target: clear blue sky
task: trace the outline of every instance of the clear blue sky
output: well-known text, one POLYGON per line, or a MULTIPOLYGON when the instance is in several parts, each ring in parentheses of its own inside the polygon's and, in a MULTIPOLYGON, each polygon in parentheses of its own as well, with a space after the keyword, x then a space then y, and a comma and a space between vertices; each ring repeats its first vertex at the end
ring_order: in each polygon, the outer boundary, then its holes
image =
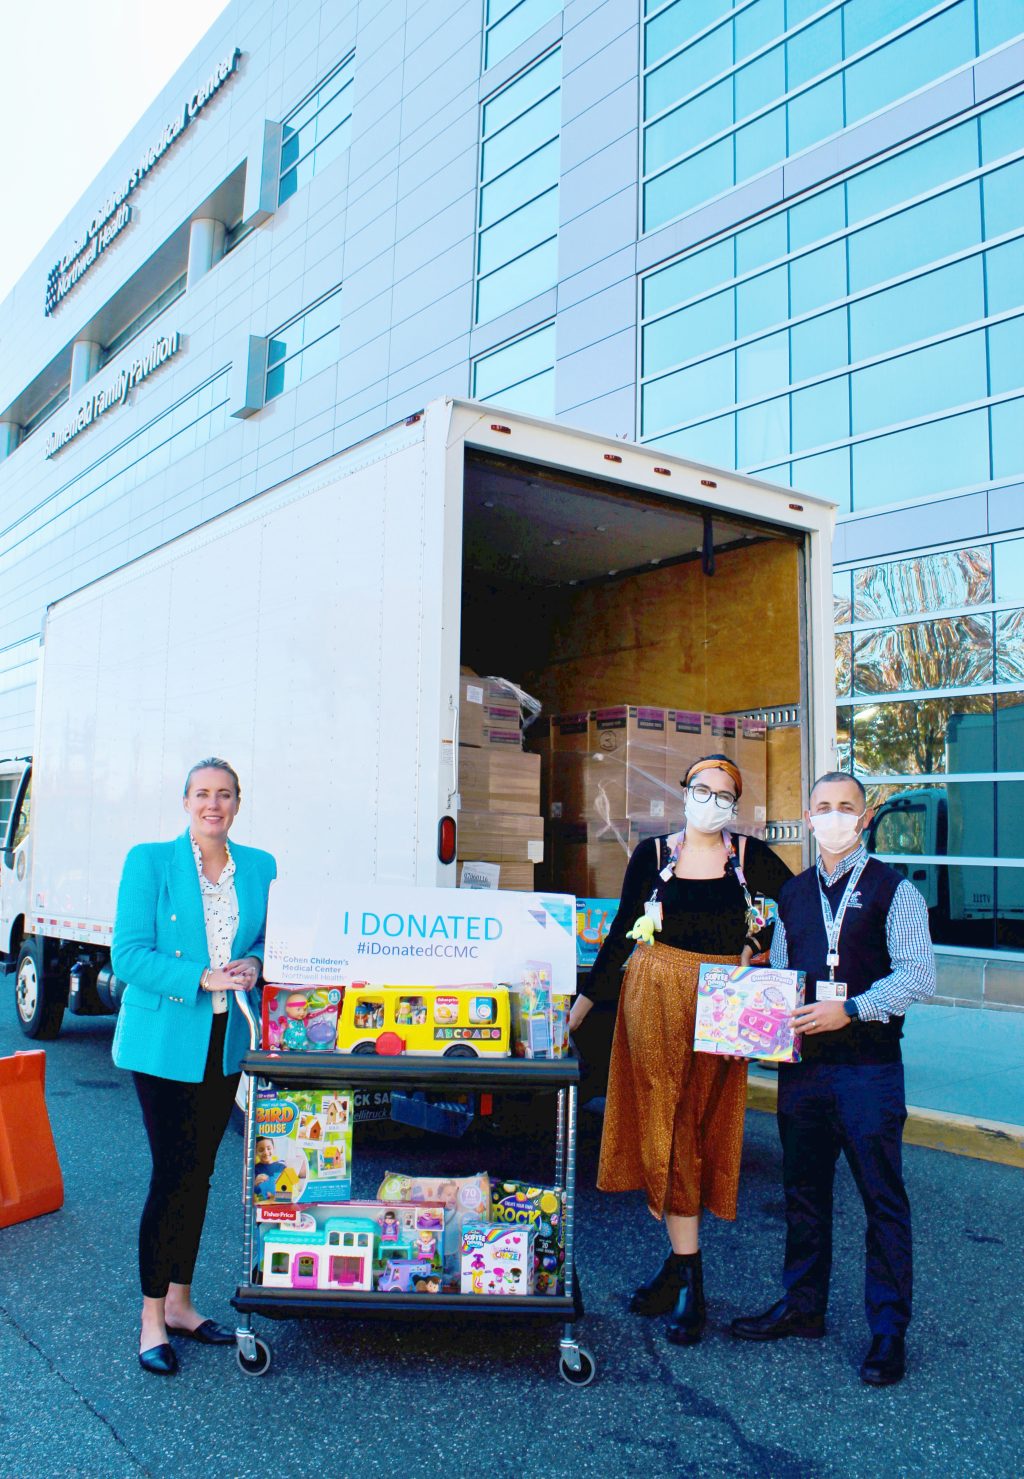
POLYGON ((120 143, 227 4, 227 0, 175 0, 169 4, 143 0, 0 0, 0 136, 5 142, 3 173, 5 220, 0 236, 0 302, 6 297, 51 234, 66 217, 120 143))

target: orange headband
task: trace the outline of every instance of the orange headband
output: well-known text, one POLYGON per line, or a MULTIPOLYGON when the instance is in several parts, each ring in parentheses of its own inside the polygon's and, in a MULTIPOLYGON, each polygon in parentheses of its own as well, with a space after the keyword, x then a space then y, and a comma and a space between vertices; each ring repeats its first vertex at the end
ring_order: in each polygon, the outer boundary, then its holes
POLYGON ((727 760, 708 758, 695 763, 686 774, 684 784, 688 785, 694 776, 702 771, 714 768, 722 770, 734 780, 738 797, 742 795, 742 777, 738 768, 731 762, 727 760))

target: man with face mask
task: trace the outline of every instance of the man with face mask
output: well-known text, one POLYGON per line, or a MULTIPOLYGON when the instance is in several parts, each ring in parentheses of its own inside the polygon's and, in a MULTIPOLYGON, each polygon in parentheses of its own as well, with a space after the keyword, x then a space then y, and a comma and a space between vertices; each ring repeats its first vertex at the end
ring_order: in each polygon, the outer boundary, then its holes
POLYGON ((733 1335, 750 1341, 823 1336, 832 1254, 832 1203, 834 1171, 840 1150, 845 1154, 864 1203, 867 1220, 865 1308, 873 1340, 859 1371, 863 1382, 876 1387, 899 1382, 905 1371, 905 1332, 911 1316, 912 1263, 910 1210, 902 1175, 901 1144, 906 1111, 900 1044, 906 1007, 935 993, 935 970, 925 900, 903 875, 867 854, 860 836, 871 816, 862 784, 851 775, 833 771, 816 781, 805 816, 818 845, 819 862, 786 884, 779 897, 779 922, 772 942, 771 965, 806 972, 806 1004, 794 1014, 794 1026, 803 1034, 801 1063, 779 1066, 778 1123, 782 1145, 787 1231, 782 1299, 763 1315, 733 1320, 733 1335))

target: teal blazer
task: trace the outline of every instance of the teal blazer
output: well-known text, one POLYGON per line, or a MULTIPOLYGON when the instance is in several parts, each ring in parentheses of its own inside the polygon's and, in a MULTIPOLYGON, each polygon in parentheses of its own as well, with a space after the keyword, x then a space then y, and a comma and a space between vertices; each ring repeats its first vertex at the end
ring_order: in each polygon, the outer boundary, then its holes
MULTIPOLYGON (((136 845, 127 855, 120 882, 111 953, 113 971, 126 984, 113 1040, 113 1062, 119 1067, 181 1082, 201 1083, 209 1049, 213 1015, 212 994, 200 989, 201 974, 210 964, 201 891, 188 829, 173 842, 136 845)), ((257 956, 262 962, 269 886, 276 875, 276 862, 268 852, 232 843, 239 921, 231 957, 257 956)), ((236 1072, 249 1045, 249 1028, 230 991, 223 1063, 225 1075, 236 1072)))

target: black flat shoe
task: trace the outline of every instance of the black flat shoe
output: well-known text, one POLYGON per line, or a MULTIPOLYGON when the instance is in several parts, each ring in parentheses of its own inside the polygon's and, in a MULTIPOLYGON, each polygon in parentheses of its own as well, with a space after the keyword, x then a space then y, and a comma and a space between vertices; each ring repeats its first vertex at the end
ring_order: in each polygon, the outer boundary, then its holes
POLYGON ((789 1337, 821 1339, 825 1333, 825 1324, 823 1315, 808 1313, 789 1307, 785 1299, 779 1301, 761 1316, 735 1318, 730 1325, 734 1337, 750 1341, 766 1341, 789 1337))
POLYGON ((170 1344, 164 1343, 140 1352, 139 1357, 139 1363, 142 1369, 152 1374, 167 1375, 175 1374, 180 1367, 175 1353, 170 1344))
POLYGON ((189 1339, 205 1345, 222 1345, 235 1344, 236 1340, 235 1332, 219 1324, 211 1319, 207 1319, 193 1329, 189 1330, 183 1328, 167 1326, 169 1333, 189 1339))
POLYGON ((878 1387, 895 1384, 902 1380, 905 1373, 905 1338, 899 1335, 875 1335, 872 1340, 869 1350, 860 1369, 860 1377, 864 1383, 878 1387))

